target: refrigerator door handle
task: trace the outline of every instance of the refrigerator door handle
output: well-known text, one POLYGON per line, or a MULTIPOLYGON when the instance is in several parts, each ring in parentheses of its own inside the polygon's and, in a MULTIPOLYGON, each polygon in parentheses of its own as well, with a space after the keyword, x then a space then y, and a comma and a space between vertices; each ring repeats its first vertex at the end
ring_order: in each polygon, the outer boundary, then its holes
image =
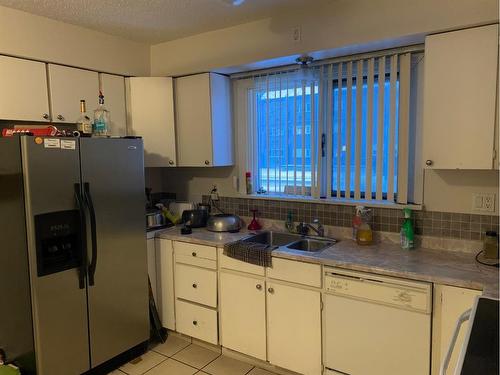
POLYGON ((96 217, 92 199, 90 191, 90 185, 87 181, 84 184, 84 195, 86 204, 89 210, 90 216, 91 233, 92 251, 92 258, 89 267, 89 285, 94 287, 95 283, 95 274, 97 263, 97 240, 96 221, 96 217))
POLYGON ((79 289, 85 289, 85 279, 87 268, 87 244, 86 217, 85 212, 84 201, 83 197, 81 193, 81 188, 79 183, 74 183, 74 191, 75 199, 79 213, 80 217, 80 231, 81 245, 80 264, 78 272, 79 278, 79 289))

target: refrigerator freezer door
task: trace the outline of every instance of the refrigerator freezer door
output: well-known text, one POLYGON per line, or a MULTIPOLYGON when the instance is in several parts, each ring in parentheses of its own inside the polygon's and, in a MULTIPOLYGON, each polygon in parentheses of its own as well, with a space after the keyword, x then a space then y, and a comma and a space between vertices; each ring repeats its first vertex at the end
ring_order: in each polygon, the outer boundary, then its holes
POLYGON ((80 175, 78 142, 73 139, 47 139, 39 144, 33 137, 22 137, 22 146, 28 246, 32 292, 36 356, 39 375, 77 375, 89 370, 87 309, 86 290, 80 288, 79 279, 78 264, 81 260, 73 246, 79 241, 74 238, 78 231, 77 226, 74 184, 80 182, 80 175), (53 237, 57 237, 62 240, 55 243, 53 237), (62 143, 73 147, 61 148, 62 143))
POLYGON ((92 368, 147 340, 149 335, 147 253, 145 231, 144 176, 142 139, 117 139, 83 138, 80 140, 82 181, 87 188, 87 204, 93 206, 95 214, 95 242, 96 248, 93 252, 90 240, 88 248, 88 255, 91 262, 88 272, 92 273, 92 265, 95 264, 94 281, 89 273, 88 291, 91 358, 92 368))
POLYGON ((21 360, 34 356, 34 349, 31 312, 28 262, 26 248, 26 232, 24 208, 23 185, 20 140, 18 136, 13 138, 0 138, 0 200, 0 226, 2 234, 0 238, 0 294, 2 301, 0 311, 0 348, 5 349, 8 360, 21 360))

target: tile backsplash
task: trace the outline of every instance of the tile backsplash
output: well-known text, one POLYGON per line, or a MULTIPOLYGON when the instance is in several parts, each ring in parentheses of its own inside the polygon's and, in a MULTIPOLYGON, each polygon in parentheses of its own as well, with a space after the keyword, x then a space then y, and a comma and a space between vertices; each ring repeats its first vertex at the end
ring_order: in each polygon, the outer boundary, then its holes
MULTIPOLYGON (((257 216, 261 218, 280 220, 286 220, 288 212, 292 212, 292 217, 295 222, 303 221, 311 223, 314 218, 318 218, 324 225, 351 227, 354 213, 354 206, 327 204, 312 202, 295 202, 279 200, 230 197, 220 197, 218 205, 222 211, 243 216, 252 216, 252 209, 258 209, 257 216)), ((413 218, 416 234, 430 236, 470 240, 479 240, 483 238, 485 232, 489 230, 499 231, 499 217, 495 215, 483 215, 452 213, 447 212, 413 211, 413 218)), ((402 209, 384 208, 372 208, 372 227, 374 231, 399 232, 403 217, 402 209)), ((208 201, 208 196, 203 196, 203 202, 208 201)))

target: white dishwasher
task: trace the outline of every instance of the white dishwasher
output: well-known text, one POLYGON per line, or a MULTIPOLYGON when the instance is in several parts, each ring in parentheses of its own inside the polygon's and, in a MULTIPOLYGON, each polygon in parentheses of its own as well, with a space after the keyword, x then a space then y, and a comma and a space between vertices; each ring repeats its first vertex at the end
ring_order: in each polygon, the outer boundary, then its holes
POLYGON ((416 282, 390 277, 382 277, 365 273, 329 267, 324 267, 325 290, 323 315, 324 333, 324 352, 325 374, 372 375, 430 375, 431 337, 432 283, 416 282))

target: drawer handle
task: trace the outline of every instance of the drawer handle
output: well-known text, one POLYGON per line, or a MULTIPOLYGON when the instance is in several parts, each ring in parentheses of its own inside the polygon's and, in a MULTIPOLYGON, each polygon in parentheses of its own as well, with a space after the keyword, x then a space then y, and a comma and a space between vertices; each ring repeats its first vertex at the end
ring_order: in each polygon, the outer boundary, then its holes
POLYGON ((274 290, 271 286, 269 289, 268 287, 268 291, 270 294, 274 294, 274 290))
POLYGON ((192 252, 192 256, 195 257, 197 256, 197 253, 196 252, 192 252))
POLYGON ((194 284, 193 282, 192 287, 196 289, 197 288, 197 284, 195 282, 194 284))
POLYGON ((195 320, 191 323, 195 326, 197 326, 198 322, 195 320))
POLYGON ((256 287, 257 290, 261 290, 262 289, 262 285, 261 284, 257 284, 256 287))

